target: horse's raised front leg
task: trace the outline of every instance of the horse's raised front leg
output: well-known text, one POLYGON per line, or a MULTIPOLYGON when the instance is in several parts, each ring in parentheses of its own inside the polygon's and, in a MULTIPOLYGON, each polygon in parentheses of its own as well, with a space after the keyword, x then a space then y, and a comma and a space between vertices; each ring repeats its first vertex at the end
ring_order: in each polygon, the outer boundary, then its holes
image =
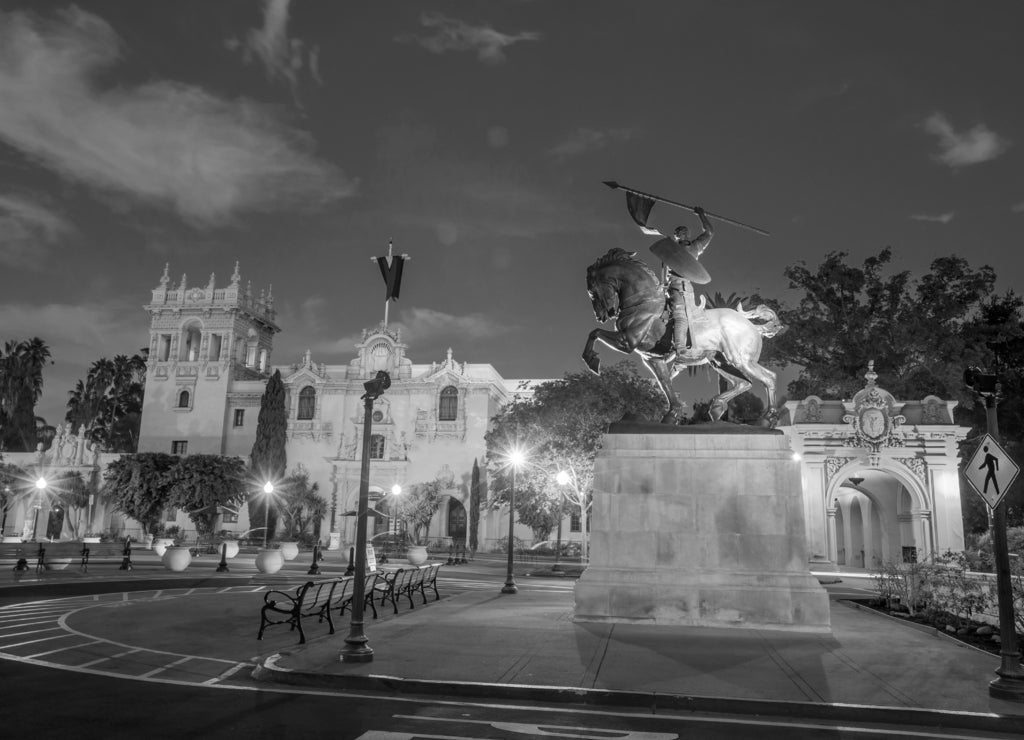
POLYGON ((612 331, 598 328, 590 332, 582 356, 589 369, 596 374, 600 374, 600 359, 594 348, 595 342, 599 340, 614 350, 627 354, 632 353, 636 348, 636 342, 628 337, 624 332, 612 331))

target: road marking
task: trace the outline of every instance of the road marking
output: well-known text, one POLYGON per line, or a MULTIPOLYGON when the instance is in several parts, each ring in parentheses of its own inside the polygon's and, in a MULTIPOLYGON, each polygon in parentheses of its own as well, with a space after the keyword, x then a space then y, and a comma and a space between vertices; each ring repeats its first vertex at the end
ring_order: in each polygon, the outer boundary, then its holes
MULTIPOLYGON (((146 673, 140 675, 141 678, 149 678, 176 666, 192 660, 194 656, 187 656, 146 673)), ((158 653, 161 651, 147 651, 150 652, 158 653)))
POLYGON ((23 657, 30 659, 34 659, 48 655, 68 650, 88 647, 92 645, 100 644, 102 640, 95 640, 90 642, 80 643, 35 654, 23 657))
POLYGON ((242 662, 226 670, 218 676, 203 682, 203 685, 209 685, 211 686, 229 678, 242 669, 247 667, 254 668, 256 664, 242 662))
MULTIPOLYGON (((19 643, 0 645, 0 651, 6 650, 13 648, 38 642, 42 642, 54 639, 58 639, 65 635, 56 635, 34 640, 24 641, 19 643)), ((51 631, 49 630, 40 630, 35 632, 36 633, 44 631, 51 631)), ((22 633, 25 634, 35 634, 33 633, 22 633)), ((61 628, 53 628, 57 630, 61 628)), ((15 634, 10 636, 16 636, 15 634)))
POLYGON ((134 653, 141 652, 142 648, 135 648, 113 655, 99 658, 76 666, 79 668, 85 668, 110 660, 121 658, 134 653))

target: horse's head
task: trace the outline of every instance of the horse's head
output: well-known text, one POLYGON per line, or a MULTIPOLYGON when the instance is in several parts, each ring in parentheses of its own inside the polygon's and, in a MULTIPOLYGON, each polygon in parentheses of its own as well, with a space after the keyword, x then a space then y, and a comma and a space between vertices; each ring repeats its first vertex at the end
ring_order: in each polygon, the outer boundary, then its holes
POLYGON ((593 310, 598 323, 603 323, 616 317, 619 311, 619 301, 618 288, 615 280, 604 275, 605 269, 596 263, 588 268, 587 275, 587 291, 592 303, 593 310))

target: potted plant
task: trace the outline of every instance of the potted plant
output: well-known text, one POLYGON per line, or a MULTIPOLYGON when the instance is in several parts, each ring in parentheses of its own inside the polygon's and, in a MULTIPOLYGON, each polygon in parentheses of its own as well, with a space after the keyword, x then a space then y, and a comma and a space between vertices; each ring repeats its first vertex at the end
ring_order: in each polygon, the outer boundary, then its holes
POLYGON ((310 483, 308 471, 300 463, 293 472, 282 481, 279 511, 280 518, 284 528, 283 538, 280 544, 282 554, 287 561, 297 557, 299 550, 299 542, 316 519, 322 519, 327 510, 327 501, 319 495, 319 483, 310 483))
POLYGON ((167 546, 161 558, 164 567, 169 570, 177 572, 184 571, 190 564, 192 560, 191 549, 186 546, 172 546, 167 546))
POLYGON ((387 495, 387 508, 404 523, 408 537, 406 558, 411 565, 421 565, 427 561, 428 556, 426 544, 429 524, 440 505, 441 484, 438 480, 427 483, 414 485, 408 492, 395 492, 387 495))
POLYGON ((173 525, 164 530, 163 535, 154 539, 152 548, 157 555, 162 558, 165 553, 167 548, 175 544, 175 539, 180 533, 180 527, 173 525))
POLYGON ((267 548, 260 548, 257 552, 255 563, 257 570, 262 573, 271 574, 278 572, 283 566, 285 560, 279 547, 269 547, 267 548))

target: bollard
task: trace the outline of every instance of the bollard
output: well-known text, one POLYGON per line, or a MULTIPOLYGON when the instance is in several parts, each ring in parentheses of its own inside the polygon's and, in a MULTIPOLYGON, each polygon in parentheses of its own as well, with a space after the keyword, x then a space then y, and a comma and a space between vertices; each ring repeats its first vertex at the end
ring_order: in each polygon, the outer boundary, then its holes
POLYGON ((453 549, 452 545, 449 545, 448 552, 448 558, 445 565, 453 565, 455 561, 453 558, 453 549))
POLYGON ((316 575, 320 574, 318 562, 320 559, 320 547, 319 543, 314 543, 312 563, 307 573, 309 575, 316 575))
POLYGON ((465 555, 466 555, 466 547, 464 543, 458 547, 456 551, 456 555, 455 564, 457 565, 466 564, 467 562, 465 555), (461 558, 459 555, 459 550, 461 547, 461 558))
POLYGON ((131 571, 133 568, 131 560, 131 539, 129 535, 125 541, 123 552, 122 564, 119 566, 119 570, 126 570, 131 571))
POLYGON ((354 562, 353 563, 355 547, 350 547, 349 551, 349 555, 348 566, 345 572, 345 576, 350 576, 354 575, 355 571, 354 562))
POLYGON ((217 573, 224 572, 229 572, 229 568, 227 563, 226 552, 226 542, 223 542, 221 550, 221 560, 216 570, 217 573))

